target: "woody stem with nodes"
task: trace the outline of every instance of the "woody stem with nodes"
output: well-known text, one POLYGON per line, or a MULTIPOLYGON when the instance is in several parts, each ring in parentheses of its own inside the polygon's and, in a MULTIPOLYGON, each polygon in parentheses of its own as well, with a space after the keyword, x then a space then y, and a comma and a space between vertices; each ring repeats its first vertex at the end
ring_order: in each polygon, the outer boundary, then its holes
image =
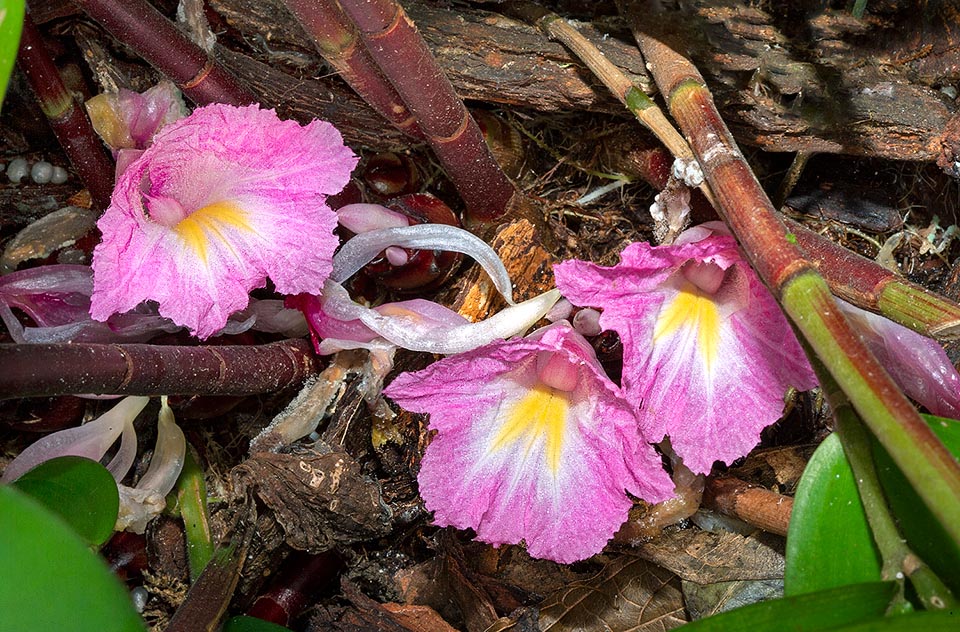
POLYGON ((18 56, 18 63, 40 103, 41 109, 47 117, 54 132, 77 173, 90 192, 94 206, 101 211, 109 205, 113 184, 114 167, 86 114, 65 87, 55 63, 46 49, 42 36, 27 12, 24 21, 18 56))
MULTIPOLYGON (((468 221, 479 224, 490 224, 505 216, 517 193, 516 189, 497 163, 483 139, 482 133, 436 62, 416 28, 396 0, 324 0, 311 4, 288 0, 287 5, 317 42, 320 51, 335 68, 347 67, 344 77, 360 95, 366 96, 374 85, 388 82, 389 86, 377 85, 377 94, 387 94, 392 88, 415 119, 417 126, 436 154, 445 171, 465 203, 468 221), (350 47, 362 45, 379 70, 379 74, 357 60, 365 59, 365 54, 354 53, 350 47), (361 39, 359 44, 351 40, 353 30, 344 20, 344 15, 352 22, 361 39)), ((379 112, 392 122, 401 114, 381 106, 379 112)), ((378 107, 378 103, 371 100, 371 105, 378 107)))
POLYGON ((735 235, 750 262, 809 345, 849 399, 859 415, 895 461, 926 504, 954 540, 960 543, 960 465, 939 441, 869 350, 837 307, 827 285, 778 216, 719 115, 702 76, 691 63, 662 42, 642 32, 639 21, 631 20, 637 40, 670 110, 700 162, 719 211, 735 235))

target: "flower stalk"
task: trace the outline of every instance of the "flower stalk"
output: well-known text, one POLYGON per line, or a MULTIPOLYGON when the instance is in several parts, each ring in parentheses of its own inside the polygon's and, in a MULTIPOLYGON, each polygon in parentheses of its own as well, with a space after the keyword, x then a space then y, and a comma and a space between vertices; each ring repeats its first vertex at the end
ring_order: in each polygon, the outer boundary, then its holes
POLYGON ((144 0, 78 0, 77 4, 116 38, 129 45, 142 57, 172 80, 192 100, 199 105, 217 102, 235 105, 246 105, 257 101, 257 97, 196 44, 180 32, 172 22, 144 0))
POLYGON ((902 278, 872 261, 849 250, 789 219, 784 219, 786 226, 796 238, 798 244, 809 257, 824 264, 818 267, 834 294, 860 307, 883 315, 892 320, 929 337, 943 339, 954 339, 960 336, 960 305, 902 278))
POLYGON ((827 285, 781 221, 743 157, 717 111, 702 76, 690 62, 659 41, 634 28, 635 36, 672 113, 701 163, 707 181, 714 194, 720 212, 736 236, 751 263, 822 362, 852 402, 853 407, 891 455, 916 490, 950 535, 960 543, 960 465, 937 439, 837 308, 827 285))
MULTIPOLYGON (((818 374, 824 394, 834 412, 835 426, 848 461, 852 469, 866 517, 882 560, 881 572, 884 580, 897 581, 900 585, 898 600, 903 600, 903 578, 909 579, 926 609, 955 608, 957 603, 951 591, 923 560, 918 557, 906 544, 887 505, 871 452, 869 435, 859 416, 835 380, 818 362, 814 362, 814 367, 818 374)), ((922 454, 915 454, 916 458, 923 458, 922 454)))
POLYGON ((47 51, 42 37, 29 14, 25 15, 18 56, 18 63, 40 103, 42 109, 74 169, 90 192, 95 207, 101 210, 109 205, 113 185, 114 167, 86 114, 66 89, 53 60, 47 51))

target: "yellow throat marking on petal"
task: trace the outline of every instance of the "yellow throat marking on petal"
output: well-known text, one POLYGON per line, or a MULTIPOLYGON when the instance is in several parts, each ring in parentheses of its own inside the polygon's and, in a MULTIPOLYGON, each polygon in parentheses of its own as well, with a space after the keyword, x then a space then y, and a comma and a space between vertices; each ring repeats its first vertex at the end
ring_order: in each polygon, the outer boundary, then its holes
POLYGON ((566 423, 569 405, 567 394, 542 384, 538 384, 510 409, 503 424, 491 445, 493 450, 499 450, 526 438, 526 448, 528 451, 541 436, 544 440, 547 464, 555 475, 559 470, 563 435, 566 423))
POLYGON ((212 237, 219 239, 232 249, 221 228, 225 226, 253 232, 252 228, 246 220, 244 210, 232 202, 220 201, 203 207, 193 212, 176 224, 173 229, 206 265, 207 259, 208 240, 212 237))
POLYGON ((685 327, 695 329, 697 334, 697 346, 704 360, 707 370, 711 368, 716 357, 719 340, 720 319, 717 307, 711 297, 705 294, 691 284, 686 284, 673 300, 662 308, 654 329, 654 344, 660 343, 661 338, 672 334, 685 327))

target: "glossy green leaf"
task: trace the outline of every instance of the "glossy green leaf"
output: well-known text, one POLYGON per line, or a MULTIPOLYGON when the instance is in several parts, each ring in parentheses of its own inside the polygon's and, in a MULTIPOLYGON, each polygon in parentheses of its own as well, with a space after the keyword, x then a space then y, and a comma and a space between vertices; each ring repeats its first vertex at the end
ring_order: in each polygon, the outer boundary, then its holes
POLYGON ((102 560, 55 514, 13 486, 0 486, 0 616, 0 630, 20 631, 131 632, 144 630, 143 624, 133 607, 128 593, 102 560))
POLYGON ((916 612, 908 615, 887 617, 839 627, 831 628, 831 632, 954 632, 960 628, 960 619, 957 614, 949 612, 916 612))
MULTIPOLYGON (((949 536, 922 501, 886 452, 877 441, 873 443, 874 455, 879 477, 893 514, 896 518, 901 532, 911 548, 940 578, 955 594, 960 594, 960 546, 949 536)), ((960 421, 924 415, 931 428, 954 456, 960 458, 960 421)))
POLYGON ((8 83, 18 52, 20 36, 24 17, 25 7, 25 0, 0 0, 0 108, 2 106, 8 83))
POLYGON ((289 628, 282 626, 253 617, 245 616, 237 616, 228 620, 223 627, 223 632, 289 632, 289 628))
POLYGON ((775 630, 779 632, 833 630, 840 626, 866 621, 883 616, 895 592, 895 584, 891 582, 874 582, 844 586, 750 605, 687 624, 682 629, 686 632, 721 632, 767 630, 775 630))
POLYGON ((99 546, 108 540, 114 532, 119 506, 119 497, 117 484, 107 469, 95 461, 78 456, 65 456, 46 461, 23 475, 13 483, 16 487, 59 515, 90 545, 99 546))
POLYGON ((796 492, 787 539, 786 552, 785 595, 789 597, 839 586, 880 580, 881 563, 859 497, 852 471, 845 457, 838 436, 830 435, 818 448, 807 465, 796 492))

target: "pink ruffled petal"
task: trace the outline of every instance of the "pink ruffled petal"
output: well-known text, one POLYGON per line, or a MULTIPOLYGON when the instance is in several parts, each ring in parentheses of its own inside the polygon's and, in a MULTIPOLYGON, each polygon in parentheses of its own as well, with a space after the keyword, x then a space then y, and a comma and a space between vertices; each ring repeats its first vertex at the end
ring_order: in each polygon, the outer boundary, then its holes
POLYGON ((211 104, 160 130, 152 146, 119 177, 111 205, 98 223, 104 239, 94 252, 94 291, 91 308, 93 319, 104 320, 114 313, 128 311, 144 300, 157 300, 160 313, 204 338, 223 327, 228 316, 248 305, 248 292, 271 278, 280 293, 319 292, 332 267, 331 260, 338 241, 333 234, 337 216, 325 205, 325 197, 342 189, 357 160, 331 125, 317 120, 303 127, 292 121, 281 121, 272 110, 211 104))
POLYGON ((604 375, 584 340, 565 323, 557 323, 528 338, 500 342, 441 360, 422 371, 402 374, 383 392, 408 410, 431 413, 430 427, 438 432, 423 458, 419 479, 420 491, 437 524, 476 529, 478 539, 497 545, 525 541, 531 555, 568 563, 597 554, 625 520, 631 503, 624 490, 655 503, 672 496, 673 486, 654 451, 638 433, 635 417, 615 386, 604 375), (548 387, 539 373, 550 368, 554 361, 543 361, 544 354, 552 354, 569 365, 560 370, 565 377, 548 387), (578 373, 576 382, 566 379, 571 368, 578 373))
POLYGON ((669 435, 673 447, 692 471, 707 474, 716 460, 728 463, 744 455, 758 443, 760 431, 780 418, 787 388, 808 389, 817 385, 814 374, 778 305, 740 255, 731 236, 697 227, 694 242, 685 234, 678 238, 679 245, 658 247, 635 243, 624 250, 619 265, 607 269, 588 262, 568 261, 554 267, 558 287, 575 305, 601 307, 600 327, 618 332, 624 347, 623 385, 627 398, 639 408, 642 430, 655 440, 669 435))

